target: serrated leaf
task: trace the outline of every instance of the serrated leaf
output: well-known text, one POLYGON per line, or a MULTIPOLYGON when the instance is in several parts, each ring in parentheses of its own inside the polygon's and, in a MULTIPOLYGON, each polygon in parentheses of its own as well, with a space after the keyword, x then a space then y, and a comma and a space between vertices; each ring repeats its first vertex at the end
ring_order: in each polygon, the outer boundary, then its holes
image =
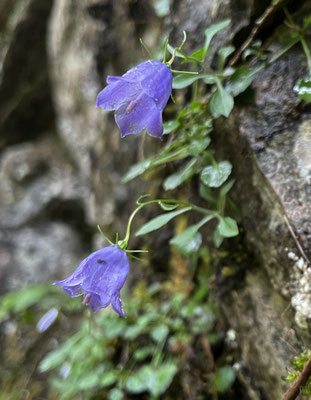
POLYGON ((235 220, 229 217, 224 217, 226 218, 221 218, 218 225, 218 229, 220 234, 225 237, 233 237, 239 234, 239 232, 237 224, 235 220))
POLYGON ((216 116, 222 115, 226 117, 228 117, 233 107, 234 103, 233 97, 225 90, 223 88, 219 83, 216 91, 213 95, 210 101, 209 106, 212 115, 216 116))
POLYGON ((294 91, 299 97, 307 102, 311 102, 311 77, 309 76, 299 80, 298 81, 294 87, 294 91))
POLYGON ((245 91, 251 84, 254 78, 255 72, 256 71, 252 71, 246 66, 242 66, 236 69, 236 70, 231 76, 228 80, 226 87, 226 90, 234 96, 236 96, 245 91))
POLYGON ((203 169, 200 177, 203 184, 210 187, 220 187, 227 179, 231 173, 232 167, 232 165, 227 161, 222 161, 216 165, 218 166, 216 167, 212 166, 208 166, 203 169))
POLYGON ((177 216, 192 209, 191 207, 186 207, 179 210, 166 213, 158 216, 154 218, 144 225, 137 231, 136 236, 138 236, 143 235, 158 229, 162 227, 168 223, 171 220, 177 216))
POLYGON ((172 190, 178 187, 179 186, 195 174, 198 173, 197 161, 196 159, 192 159, 185 166, 175 173, 171 175, 164 180, 163 185, 164 190, 172 190))
POLYGON ((133 179, 142 174, 150 167, 152 163, 152 159, 150 158, 148 158, 141 162, 136 164, 130 168, 130 169, 127 174, 124 175, 121 180, 122 183, 126 183, 133 179))
POLYGON ((221 30, 227 27, 230 23, 230 19, 228 19, 212 25, 205 30, 205 41, 203 55, 203 60, 207 54, 209 49, 210 43, 215 34, 221 30))

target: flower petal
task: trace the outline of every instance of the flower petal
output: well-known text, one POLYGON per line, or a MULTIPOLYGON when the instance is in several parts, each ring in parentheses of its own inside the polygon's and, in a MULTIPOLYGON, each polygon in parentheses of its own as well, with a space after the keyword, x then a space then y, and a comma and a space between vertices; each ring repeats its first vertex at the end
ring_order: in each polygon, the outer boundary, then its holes
POLYGON ((71 297, 77 297, 83 294, 82 287, 81 289, 81 284, 80 284, 73 286, 67 286, 62 284, 58 282, 54 282, 54 284, 58 285, 58 284, 62 286, 62 289, 68 293, 71 297))
POLYGON ((149 76, 156 74, 159 69, 164 65, 167 69, 166 65, 158 61, 154 60, 148 60, 132 68, 122 76, 123 79, 129 82, 139 82, 146 78, 149 74, 149 76))
POLYGON ((169 99, 172 88, 172 74, 169 68, 164 64, 158 61, 158 68, 156 73, 148 74, 141 82, 141 86, 144 91, 148 95, 153 98, 158 108, 162 111, 165 107, 169 99))
POLYGON ((162 116, 162 112, 158 110, 153 112, 152 112, 149 119, 146 124, 146 129, 147 131, 150 135, 161 139, 162 137, 163 131, 162 116))
POLYGON ((95 294, 91 294, 90 301, 89 299, 88 305, 93 311, 94 313, 98 311, 99 311, 99 309, 103 308, 103 306, 100 300, 100 298, 99 296, 95 294))
MULTIPOLYGON (((84 298, 83 302, 91 307, 94 312, 109 305, 114 297, 115 293, 119 293, 124 284, 129 272, 129 262, 125 251, 113 245, 99 250, 89 255, 86 259, 81 262, 76 270, 71 276, 64 280, 54 282, 54 284, 59 285, 72 297, 78 296, 84 294, 84 298)), ((114 299, 114 304, 116 304, 116 312, 123 317, 122 308, 114 299)))
POLYGON ((100 307, 105 307, 109 305, 113 294, 116 291, 120 291, 124 284, 129 272, 129 264, 127 256, 125 252, 116 246, 109 246, 97 252, 96 256, 93 260, 93 268, 87 279, 84 280, 82 287, 85 292, 98 295, 102 306, 100 307))
POLYGON ((120 296, 120 294, 121 293, 118 292, 114 293, 111 299, 111 305, 114 311, 119 315, 124 318, 126 317, 125 313, 120 296))
POLYGON ((109 82, 113 82, 111 84, 109 83, 98 95, 96 101, 96 105, 103 108, 107 110, 114 110, 119 108, 125 103, 130 101, 138 97, 140 89, 139 83, 135 82, 128 82, 119 77, 109 77, 109 82), (111 79, 113 78, 119 78, 117 79, 111 79))
MULTIPOLYGON (((134 107, 128 112, 129 108, 128 104, 120 107, 115 113, 115 120, 121 131, 121 138, 129 134, 135 134, 140 133, 145 127, 148 131, 147 126, 149 126, 149 121, 161 120, 161 111, 158 110, 155 103, 153 99, 145 94, 143 94, 139 99, 134 107)), ((162 133, 157 128, 155 136, 160 137, 162 133)), ((153 128, 151 132, 154 132, 153 128)), ((154 133, 149 132, 150 134, 154 133)))

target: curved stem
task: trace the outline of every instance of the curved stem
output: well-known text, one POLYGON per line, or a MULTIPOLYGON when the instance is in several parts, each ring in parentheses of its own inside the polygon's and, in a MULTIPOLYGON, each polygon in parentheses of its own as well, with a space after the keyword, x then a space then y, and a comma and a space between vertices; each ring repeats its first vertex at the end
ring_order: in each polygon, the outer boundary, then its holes
POLYGON ((182 201, 173 199, 157 199, 153 200, 147 201, 146 202, 139 204, 139 205, 132 213, 129 218, 128 222, 125 236, 123 240, 118 242, 119 247, 123 249, 125 249, 129 240, 130 236, 131 226, 134 219, 134 218, 139 211, 145 206, 153 204, 159 204, 160 202, 172 204, 177 204, 181 206, 189 207, 193 210, 205 215, 216 215, 217 213, 211 210, 206 209, 195 205, 186 201, 182 201))

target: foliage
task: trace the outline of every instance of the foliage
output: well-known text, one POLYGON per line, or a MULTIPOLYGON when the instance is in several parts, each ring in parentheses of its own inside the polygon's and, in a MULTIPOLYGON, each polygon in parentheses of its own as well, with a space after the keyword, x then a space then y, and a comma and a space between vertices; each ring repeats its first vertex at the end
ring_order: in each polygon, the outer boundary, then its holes
MULTIPOLYGON (((57 320, 61 320, 78 311, 82 316, 81 323, 73 335, 60 339, 61 344, 45 356, 38 367, 41 372, 50 372, 52 377, 51 385, 62 399, 91 399, 97 396, 111 400, 120 400, 129 395, 147 394, 153 399, 169 391, 174 382, 179 382, 181 373, 186 373, 186 366, 189 362, 189 352, 195 348, 203 337, 212 344, 222 337, 216 322, 216 310, 207 291, 208 277, 196 269, 192 276, 197 283, 190 294, 186 291, 177 293, 165 289, 165 284, 139 284, 134 291, 135 295, 127 303, 127 319, 118 318, 109 311, 99 313, 87 319, 78 302, 63 300, 66 295, 49 285, 37 285, 16 293, 11 293, 3 297, 0 308, 0 322, 14 316, 22 320, 30 313, 37 321, 37 330, 42 334, 57 320), (42 318, 36 318, 37 312, 42 318)), ((206 28, 204 44, 189 55, 182 50, 187 34, 177 49, 165 41, 164 46, 164 62, 166 62, 166 49, 173 57, 166 63, 169 67, 176 57, 192 71, 174 71, 173 89, 182 91, 193 99, 185 104, 179 97, 171 108, 171 119, 164 124, 165 142, 158 154, 153 154, 131 167, 122 180, 124 184, 136 178, 151 179, 162 171, 165 175, 161 188, 172 198, 148 201, 142 204, 138 199, 138 206, 133 215, 144 205, 157 203, 164 212, 150 220, 137 231, 136 236, 147 234, 163 227, 175 218, 194 211, 200 218, 170 239, 170 244, 174 246, 184 258, 202 254, 205 242, 201 228, 212 221, 210 231, 215 247, 220 246, 224 239, 233 237, 239 234, 237 223, 233 218, 229 193, 234 184, 231 178, 232 166, 228 160, 219 160, 212 147, 210 134, 213 130, 213 121, 220 117, 229 117, 234 105, 234 98, 241 95, 251 85, 254 75, 268 63, 266 55, 261 53, 258 43, 245 51, 243 57, 244 63, 236 68, 226 66, 227 60, 234 50, 234 46, 224 46, 218 50, 218 68, 215 72, 205 63, 214 35, 231 24, 228 19, 206 28), (197 189, 201 201, 208 209, 179 199, 179 192, 192 181, 197 189), (246 63, 247 57, 254 55, 266 63, 252 70, 246 63)), ((235 374, 232 366, 219 364, 214 372, 210 369, 207 379, 206 394, 225 393, 234 382, 235 374)), ((310 78, 306 77, 297 83, 295 90, 301 98, 309 102, 310 78)), ((302 353, 292 362, 296 369, 290 372, 285 380, 291 381, 299 374, 309 353, 302 353)), ((303 30, 289 38, 285 48, 289 48, 300 40, 308 56, 303 40, 311 18, 305 20, 303 30)), ((160 0, 156 4, 158 15, 167 15, 169 2, 160 0)), ((125 250, 130 232, 130 219, 125 240, 115 243, 125 250)), ((304 393, 311 394, 311 383, 307 383, 304 393)), ((208 365, 204 352, 200 355, 208 365)), ((284 53, 284 48, 274 59, 284 53)))
MULTIPOLYGON (((288 382, 292 382, 299 376, 303 369, 306 362, 310 359, 311 355, 311 349, 305 349, 305 350, 296 356, 291 360, 291 364, 292 364, 294 368, 293 369, 289 369, 288 372, 287 376, 283 377, 283 381, 284 380, 288 382)), ((310 396, 311 394, 311 378, 309 378, 307 382, 303 388, 301 389, 300 394, 305 397, 310 396)))
MULTIPOLYGON (((109 399, 123 398, 127 394, 149 393, 150 398, 156 398, 168 390, 174 380, 178 382, 180 373, 186 371, 189 363, 188 355, 203 337, 212 344, 217 342, 223 337, 217 328, 216 309, 207 291, 207 277, 202 269, 199 278, 199 284, 190 297, 185 293, 176 293, 166 290, 166 284, 154 284, 148 287, 140 282, 134 290, 135 295, 127 302, 127 319, 117 318, 110 310, 93 315, 88 319, 79 304, 74 302, 76 311, 82 312, 84 316, 75 333, 67 338, 55 349, 51 351, 41 360, 39 367, 40 372, 52 372, 51 386, 58 394, 60 399, 91 399, 95 396, 105 396, 109 399)), ((41 302, 40 289, 50 290, 49 286, 38 285, 17 293, 22 302, 28 298, 28 293, 32 290, 34 303, 26 303, 16 311, 11 301, 15 293, 5 296, 0 308, 1 315, 10 313, 11 317, 20 317, 23 313, 36 310, 36 314, 41 315, 49 304, 41 302)), ((223 392, 229 389, 234 380, 234 373, 231 367, 226 366, 209 375, 209 382, 206 388, 206 393, 216 391, 223 392)), ((63 296, 54 296, 54 305, 59 311, 58 320, 67 319, 69 310, 63 296)), ((203 359, 207 370, 211 368, 208 364, 208 357, 203 354, 203 359)))

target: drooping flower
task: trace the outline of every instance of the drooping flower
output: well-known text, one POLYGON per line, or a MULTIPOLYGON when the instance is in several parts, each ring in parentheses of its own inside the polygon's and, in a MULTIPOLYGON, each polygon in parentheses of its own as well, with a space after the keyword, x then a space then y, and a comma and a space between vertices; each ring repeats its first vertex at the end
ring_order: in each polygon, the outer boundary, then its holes
POLYGON ((120 296, 120 291, 124 284, 129 272, 129 260, 124 250, 112 245, 94 252, 81 262, 73 274, 64 280, 54 282, 55 285, 60 285, 71 297, 84 296, 83 303, 90 306, 94 312, 111 304, 114 311, 122 317, 126 316, 122 304, 120 296))
POLYGON ((115 110, 115 120, 121 131, 121 137, 131 134, 135 134, 140 133, 144 128, 152 136, 161 138, 163 132, 162 117, 162 113, 169 99, 172 89, 172 74, 167 65, 161 62, 153 60, 149 60, 136 66, 120 77, 118 76, 108 76, 106 80, 108 84, 97 96, 96 105, 108 110, 115 110))

